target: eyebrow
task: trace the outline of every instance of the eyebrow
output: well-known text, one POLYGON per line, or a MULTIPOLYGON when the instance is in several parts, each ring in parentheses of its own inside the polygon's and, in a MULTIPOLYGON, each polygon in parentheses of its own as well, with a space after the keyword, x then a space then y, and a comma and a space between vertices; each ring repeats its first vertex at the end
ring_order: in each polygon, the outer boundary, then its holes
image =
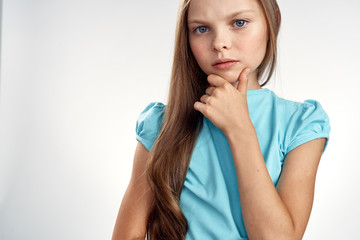
MULTIPOLYGON (((226 17, 224 18, 233 18, 237 16, 245 13, 254 12, 254 10, 249 9, 247 10, 243 10, 235 12, 231 14, 230 14, 226 17)), ((205 21, 200 20, 196 19, 189 19, 188 24, 199 23, 199 24, 203 24, 205 21)))

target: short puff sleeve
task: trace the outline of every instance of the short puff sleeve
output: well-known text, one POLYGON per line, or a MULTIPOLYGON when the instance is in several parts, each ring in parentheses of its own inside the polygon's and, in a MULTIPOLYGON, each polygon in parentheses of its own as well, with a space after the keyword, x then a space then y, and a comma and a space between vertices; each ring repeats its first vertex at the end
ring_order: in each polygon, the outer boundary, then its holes
POLYGON ((165 109, 165 105, 160 102, 150 102, 147 106, 140 114, 137 120, 136 125, 136 139, 143 144, 144 147, 150 152, 157 138, 161 128, 163 120, 165 109))
POLYGON ((295 106, 295 110, 293 109, 288 113, 289 119, 285 137, 285 156, 292 150, 300 145, 317 138, 326 138, 326 142, 323 151, 324 152, 328 144, 329 138, 330 128, 330 124, 328 116, 324 110, 319 102, 315 100, 305 100, 304 103, 297 103, 292 106, 295 106))

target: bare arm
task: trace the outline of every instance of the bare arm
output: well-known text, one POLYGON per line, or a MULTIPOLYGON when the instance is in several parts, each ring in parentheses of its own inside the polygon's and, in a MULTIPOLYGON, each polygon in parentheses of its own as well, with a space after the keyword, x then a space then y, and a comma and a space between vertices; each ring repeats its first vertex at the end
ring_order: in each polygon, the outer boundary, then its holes
POLYGON ((135 153, 133 164, 132 175, 128 186, 123 198, 118 214, 113 233, 112 240, 127 240, 144 239, 146 235, 146 229, 150 212, 150 208, 153 201, 153 195, 151 191, 146 178, 145 167, 150 154, 148 150, 139 142, 138 142, 135 153))
POLYGON ((235 165, 237 175, 240 198, 245 226, 250 239, 283 239, 290 240, 301 239, 305 231, 310 214, 313 202, 315 178, 319 162, 326 139, 316 139, 306 143, 294 149, 287 155, 277 187, 274 186, 268 172, 260 150, 255 130, 249 131, 246 135, 238 134, 228 137, 235 165))
POLYGON ((293 220, 295 235, 296 239, 302 239, 304 233, 309 219, 313 203, 315 186, 316 175, 319 163, 325 144, 326 138, 319 138, 303 144, 289 152, 285 160, 283 167, 283 171, 277 185, 277 191, 282 201, 287 207, 293 220))

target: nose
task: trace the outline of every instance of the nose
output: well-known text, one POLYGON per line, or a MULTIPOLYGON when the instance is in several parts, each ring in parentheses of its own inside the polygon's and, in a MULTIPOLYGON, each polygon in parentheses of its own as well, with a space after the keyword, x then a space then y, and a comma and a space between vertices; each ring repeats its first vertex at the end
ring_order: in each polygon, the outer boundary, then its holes
POLYGON ((230 40, 226 33, 217 33, 214 38, 213 41, 213 45, 212 47, 213 51, 219 52, 224 50, 227 49, 227 50, 231 48, 230 40))

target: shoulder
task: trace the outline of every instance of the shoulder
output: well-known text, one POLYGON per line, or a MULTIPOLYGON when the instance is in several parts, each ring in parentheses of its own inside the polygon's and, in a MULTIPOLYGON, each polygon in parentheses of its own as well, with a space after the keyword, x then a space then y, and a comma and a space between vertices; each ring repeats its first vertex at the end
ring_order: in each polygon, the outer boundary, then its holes
POLYGON ((319 101, 312 99, 307 99, 302 102, 296 101, 291 100, 280 97, 274 92, 268 89, 269 94, 268 95, 277 111, 278 114, 282 115, 282 119, 290 120, 294 120, 293 117, 300 117, 298 116, 307 117, 316 117, 322 119, 328 119, 328 115, 319 101))
POLYGON ((294 123, 298 124, 305 121, 314 121, 316 120, 324 122, 329 122, 329 118, 326 112, 320 102, 316 100, 312 99, 307 99, 302 102, 294 101, 278 97, 278 102, 281 109, 282 118, 289 124, 294 123))
POLYGON ((325 111, 319 101, 312 99, 307 99, 302 102, 295 101, 289 100, 282 98, 278 98, 280 103, 282 104, 284 113, 290 116, 294 114, 298 114, 303 115, 303 114, 308 115, 318 116, 319 117, 324 118, 328 117, 325 111))
POLYGON ((146 149, 150 151, 158 135, 162 125, 165 111, 167 106, 160 102, 151 102, 146 106, 144 110, 140 113, 136 122, 136 139, 142 143, 146 149))
POLYGON ((279 119, 281 122, 284 135, 284 140, 285 152, 286 154, 296 147, 301 145, 314 139, 321 138, 326 138, 326 142, 325 147, 323 150, 324 152, 327 145, 329 137, 330 129, 330 120, 326 112, 320 102, 316 100, 312 99, 308 99, 301 102, 293 101, 278 97, 278 102, 281 108, 279 119))
POLYGON ((164 112, 166 107, 167 106, 160 102, 150 102, 140 114, 138 118, 138 123, 142 123, 145 121, 147 121, 157 119, 163 117, 164 112))

